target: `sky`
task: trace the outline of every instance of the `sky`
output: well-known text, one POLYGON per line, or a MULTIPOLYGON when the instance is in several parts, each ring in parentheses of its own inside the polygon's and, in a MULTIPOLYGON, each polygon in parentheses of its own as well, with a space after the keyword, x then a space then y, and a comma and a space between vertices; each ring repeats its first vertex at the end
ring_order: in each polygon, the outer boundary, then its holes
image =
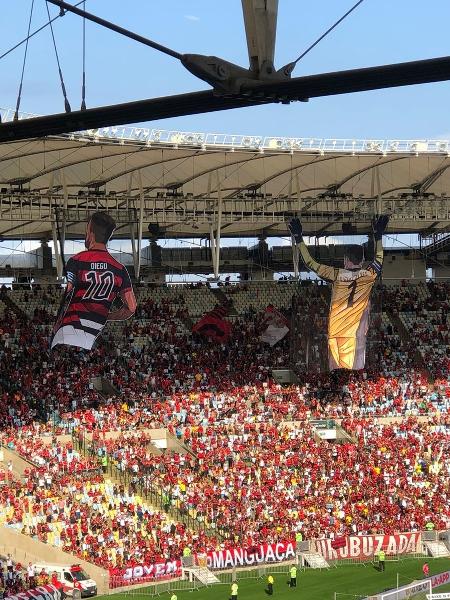
MULTIPOLYGON (((272 136, 391 139, 450 138, 449 112, 450 98, 450 82, 314 99, 309 102, 257 107, 157 121, 150 125, 171 130, 272 136)), ((356 10, 296 66, 295 76, 444 56, 448 55, 449 0, 365 0, 356 10)), ((212 54, 247 67, 248 59, 241 4, 238 0, 85 0, 87 10, 182 53, 212 54)), ((87 21, 86 26, 86 103, 90 107, 207 89, 208 85, 187 72, 179 61, 87 21)), ((275 66, 279 68, 295 58, 353 5, 354 0, 280 0, 278 22, 275 66)), ((22 93, 21 110, 37 114, 48 114, 64 110, 51 34, 48 27, 29 41, 22 93)), ((73 109, 80 107, 82 66, 82 18, 67 14, 54 22, 54 32, 69 100, 73 109)), ((2 0, 0 21, 0 55, 26 36, 32 0, 2 0)), ((0 60, 0 107, 9 108, 16 105, 25 45, 0 60)), ((32 31, 48 20, 45 0, 34 0, 32 31)), ((55 16, 60 10, 49 4, 50 16, 55 16)))
MULTIPOLYGON (((448 107, 450 99, 450 83, 441 83, 315 99, 307 103, 295 103, 289 106, 275 105, 178 118, 158 122, 157 127, 168 129, 306 137, 393 138, 403 139, 449 137, 448 107)), ((448 55, 448 24, 450 20, 450 2, 445 0, 366 0, 348 18, 297 65, 294 76, 443 56, 448 55)), ((181 52, 213 54, 247 67, 248 58, 240 0, 85 0, 87 10, 181 52)), ((207 85, 186 71, 179 61, 87 21, 87 103, 89 107, 206 89, 207 85)), ((353 0, 280 0, 275 63, 278 68, 294 59, 353 4, 353 0)), ((22 94, 21 110, 33 113, 46 114, 64 110, 50 32, 48 28, 30 40, 22 94)), ((79 108, 81 89, 81 50, 82 18, 68 14, 54 23, 54 31, 69 98, 73 108, 79 108)), ((31 0, 4 0, 1 4, 0 55, 26 36, 31 0)), ((15 107, 24 51, 23 46, 0 61, 0 107, 15 107)), ((45 0, 34 0, 32 30, 47 21, 45 0)), ((48 5, 52 16, 59 12, 56 6, 48 5)))

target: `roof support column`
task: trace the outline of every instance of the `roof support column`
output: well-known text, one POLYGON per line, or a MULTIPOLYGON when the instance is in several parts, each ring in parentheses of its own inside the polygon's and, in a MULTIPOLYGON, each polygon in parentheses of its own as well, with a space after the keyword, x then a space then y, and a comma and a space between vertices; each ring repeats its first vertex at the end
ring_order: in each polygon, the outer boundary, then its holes
POLYGON ((298 247, 293 237, 291 237, 292 250, 293 256, 293 262, 294 276, 297 280, 299 276, 299 252, 298 247))
MULTIPOLYGON (((63 192, 64 201, 63 205, 62 218, 62 225, 61 229, 59 233, 60 243, 60 257, 62 266, 60 270, 64 271, 64 263, 63 258, 65 255, 65 244, 67 224, 66 220, 68 207, 68 189, 64 171, 62 168, 59 173, 63 192)), ((63 272, 62 275, 66 275, 63 272)))
MULTIPOLYGON (((55 206, 53 210, 52 231, 56 264, 57 278, 61 280, 64 276, 64 260, 63 262, 65 244, 66 228, 66 212, 68 204, 68 192, 63 170, 59 170, 58 172, 63 191, 64 199, 63 210, 61 207, 55 206), (62 215, 62 223, 61 225, 60 218, 61 213, 62 215)), ((52 173, 51 176, 48 190, 50 198, 50 205, 53 206, 53 200, 52 196, 55 182, 55 173, 52 173)))
MULTIPOLYGON (((295 191, 296 195, 298 204, 298 216, 301 221, 302 215, 302 202, 300 184, 299 178, 298 169, 295 169, 292 175, 291 180, 291 184, 294 179, 295 191)), ((294 275, 297 280, 299 277, 299 252, 298 247, 293 236, 291 236, 291 240, 293 256, 293 263, 294 275)))
POLYGON ((210 231, 211 250, 213 269, 214 278, 218 279, 219 275, 220 265, 220 247, 221 235, 222 215, 223 199, 220 181, 218 181, 218 203, 217 220, 215 228, 213 223, 211 226, 210 231))
POLYGON ((375 209, 375 214, 382 214, 382 195, 379 168, 380 167, 376 166, 372 169, 371 190, 371 195, 374 199, 376 196, 375 209))
POLYGON ((145 205, 144 200, 144 193, 142 181, 142 175, 140 169, 138 172, 138 180, 140 201, 139 212, 138 230, 137 247, 137 265, 136 278, 138 281, 140 276, 141 262, 142 241, 143 227, 144 209, 145 205))
MULTIPOLYGON (((139 262, 139 257, 138 252, 136 246, 136 237, 135 224, 134 220, 129 223, 129 226, 132 251, 135 278, 138 279, 140 267, 139 262)), ((131 172, 128 178, 127 189, 127 196, 129 200, 131 196, 132 183, 133 179, 133 175, 131 172)))
POLYGON ((138 264, 138 258, 136 250, 136 238, 135 231, 134 222, 129 223, 130 233, 131 245, 132 249, 133 263, 135 275, 137 278, 138 264))
POLYGON ((376 210, 377 215, 381 215, 383 211, 382 208, 382 197, 381 184, 380 177, 379 168, 378 166, 375 168, 376 174, 377 199, 376 210))
POLYGON ((52 231, 53 243, 55 258, 55 262, 57 275, 57 279, 62 279, 63 275, 62 259, 59 251, 58 240, 57 229, 55 219, 52 222, 52 231))

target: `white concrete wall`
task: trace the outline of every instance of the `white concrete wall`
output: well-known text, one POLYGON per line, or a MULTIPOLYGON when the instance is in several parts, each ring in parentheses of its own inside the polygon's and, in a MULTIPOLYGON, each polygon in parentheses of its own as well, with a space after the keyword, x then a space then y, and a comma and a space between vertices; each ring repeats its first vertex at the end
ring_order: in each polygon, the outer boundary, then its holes
POLYGON ((109 592, 109 572, 95 565, 65 552, 55 547, 25 535, 5 526, 0 526, 0 554, 5 555, 10 553, 15 561, 19 562, 23 565, 27 565, 29 561, 57 565, 70 565, 75 563, 80 564, 90 577, 96 581, 99 595, 106 594, 109 592))

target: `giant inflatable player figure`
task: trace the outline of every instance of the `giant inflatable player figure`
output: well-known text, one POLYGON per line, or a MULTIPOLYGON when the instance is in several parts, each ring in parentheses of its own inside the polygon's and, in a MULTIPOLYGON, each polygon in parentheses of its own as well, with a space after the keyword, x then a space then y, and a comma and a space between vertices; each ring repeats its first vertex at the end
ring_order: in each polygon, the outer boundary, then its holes
POLYGON ((385 214, 373 220, 373 228, 375 243, 375 258, 369 265, 363 267, 364 254, 362 246, 356 245, 347 246, 343 269, 320 264, 311 256, 306 245, 303 240, 303 232, 301 223, 298 218, 292 219, 289 224, 290 231, 297 245, 303 261, 308 268, 316 273, 322 278, 332 283, 332 294, 329 314, 328 333, 329 366, 331 370, 336 369, 364 369, 365 361, 366 337, 369 323, 370 303, 370 295, 374 284, 382 269, 383 255, 382 236, 385 230, 389 219, 385 214))
POLYGON ((87 224, 85 242, 86 250, 70 258, 66 268, 67 287, 52 334, 51 347, 62 344, 90 350, 104 327, 107 321, 119 321, 127 319, 133 315, 136 309, 136 301, 129 275, 125 267, 111 256, 106 246, 116 227, 115 221, 106 212, 96 212, 90 218, 87 224), (123 304, 119 309, 109 312, 116 297, 120 298, 123 304))

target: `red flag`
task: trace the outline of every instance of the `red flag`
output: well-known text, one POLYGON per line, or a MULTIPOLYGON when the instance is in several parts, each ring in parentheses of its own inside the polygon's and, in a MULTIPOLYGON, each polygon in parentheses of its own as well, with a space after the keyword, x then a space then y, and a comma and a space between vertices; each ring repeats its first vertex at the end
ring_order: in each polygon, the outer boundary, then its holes
POLYGON ((344 536, 340 536, 342 537, 337 537, 331 542, 331 546, 334 550, 345 547, 347 543, 347 538, 344 536))
POLYGON ((224 318, 228 313, 228 308, 221 306, 217 306, 214 310, 206 314, 193 326, 192 330, 193 332, 216 341, 220 343, 225 342, 229 339, 231 332, 231 323, 224 318))

